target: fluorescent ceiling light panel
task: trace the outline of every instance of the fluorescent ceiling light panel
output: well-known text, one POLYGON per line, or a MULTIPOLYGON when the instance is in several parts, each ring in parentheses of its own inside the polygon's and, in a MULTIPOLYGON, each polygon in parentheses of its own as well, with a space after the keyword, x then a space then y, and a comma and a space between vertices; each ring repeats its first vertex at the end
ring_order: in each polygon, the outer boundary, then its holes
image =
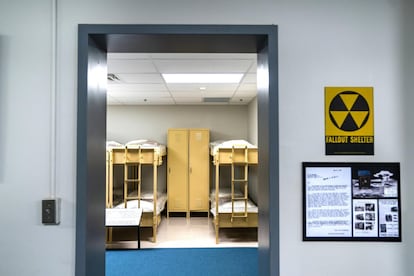
POLYGON ((239 83, 244 74, 162 74, 163 77, 166 83, 239 83))

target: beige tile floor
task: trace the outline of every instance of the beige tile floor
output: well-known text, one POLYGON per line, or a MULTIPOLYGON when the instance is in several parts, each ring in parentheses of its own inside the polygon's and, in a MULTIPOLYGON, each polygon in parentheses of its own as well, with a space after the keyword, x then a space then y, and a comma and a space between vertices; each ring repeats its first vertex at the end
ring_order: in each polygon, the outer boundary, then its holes
MULTIPOLYGON (((157 232, 157 239, 156 244, 152 242, 152 228, 141 228, 141 248, 183 248, 228 247, 258 247, 257 236, 257 228, 234 229, 220 229, 219 234, 219 244, 216 244, 214 226, 211 217, 173 217, 167 218, 163 216, 157 232)), ((134 234, 136 239, 136 234, 133 228, 121 230, 114 234, 114 239, 120 237, 127 240, 129 235, 132 241, 134 234)))

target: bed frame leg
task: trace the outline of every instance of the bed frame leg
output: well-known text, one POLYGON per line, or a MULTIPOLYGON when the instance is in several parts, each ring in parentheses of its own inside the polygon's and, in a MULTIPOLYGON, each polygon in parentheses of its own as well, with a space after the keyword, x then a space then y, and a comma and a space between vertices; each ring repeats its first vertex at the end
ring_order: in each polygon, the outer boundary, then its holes
POLYGON ((153 240, 152 238, 153 243, 156 243, 157 237, 157 230, 158 222, 158 218, 157 216, 153 216, 153 228, 152 226, 153 232, 153 240))
POLYGON ((108 242, 112 242, 113 236, 113 228, 111 227, 106 227, 107 241, 108 242))
POLYGON ((216 240, 216 244, 219 244, 219 227, 217 221, 215 224, 215 228, 216 240))
POLYGON ((157 229, 156 224, 153 228, 153 239, 152 239, 154 244, 155 242, 156 244, 157 239, 156 234, 157 236, 157 229))

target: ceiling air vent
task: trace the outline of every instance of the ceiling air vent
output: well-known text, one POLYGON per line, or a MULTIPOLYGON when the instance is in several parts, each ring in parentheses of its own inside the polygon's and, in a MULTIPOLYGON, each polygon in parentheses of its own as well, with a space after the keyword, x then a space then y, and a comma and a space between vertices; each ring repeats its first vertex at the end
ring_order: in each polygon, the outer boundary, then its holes
POLYGON ((203 102, 208 103, 228 103, 230 99, 229 97, 205 97, 204 99, 203 97, 203 102))
POLYGON ((107 75, 107 79, 110 81, 119 81, 120 79, 114 74, 110 73, 107 75))

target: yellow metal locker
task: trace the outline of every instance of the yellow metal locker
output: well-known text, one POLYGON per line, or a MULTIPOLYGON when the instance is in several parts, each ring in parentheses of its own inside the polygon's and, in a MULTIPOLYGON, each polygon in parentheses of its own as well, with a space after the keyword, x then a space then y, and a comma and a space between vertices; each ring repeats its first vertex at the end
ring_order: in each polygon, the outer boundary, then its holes
POLYGON ((167 154, 168 173, 167 178, 167 194, 168 196, 167 205, 168 216, 170 212, 188 212, 188 129, 168 129, 167 154))
POLYGON ((208 198, 209 188, 209 129, 168 129, 168 165, 167 188, 168 198, 167 205, 168 217, 170 212, 186 212, 188 217, 192 211, 203 212, 209 212, 209 202, 208 198))

